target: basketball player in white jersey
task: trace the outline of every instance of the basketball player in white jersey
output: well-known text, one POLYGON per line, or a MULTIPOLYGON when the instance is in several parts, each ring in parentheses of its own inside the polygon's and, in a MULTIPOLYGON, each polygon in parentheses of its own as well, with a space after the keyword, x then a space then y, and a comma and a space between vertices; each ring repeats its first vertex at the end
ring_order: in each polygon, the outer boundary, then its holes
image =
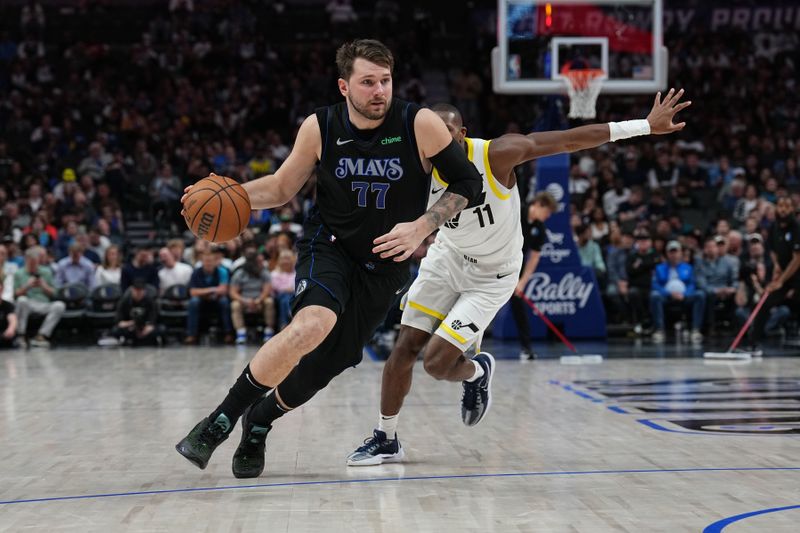
MULTIPOLYGON (((424 368, 434 379, 463 382, 462 421, 469 426, 477 425, 491 406, 491 381, 495 362, 491 354, 482 351, 469 360, 463 353, 478 340, 497 312, 510 298, 518 286, 525 287, 533 271, 525 267, 521 278, 516 277, 523 265, 520 200, 513 168, 519 164, 543 156, 592 148, 608 142, 642 135, 671 133, 683 129, 686 123, 673 124, 673 116, 692 102, 679 103, 683 92, 671 89, 664 99, 658 94, 647 119, 585 126, 564 131, 504 135, 494 140, 467 138, 459 111, 453 106, 441 103, 432 108, 443 120, 455 141, 460 144, 483 177, 483 192, 479 199, 443 225, 421 264, 419 274, 408 291, 397 342, 384 368, 378 429, 346 459, 349 466, 367 466, 403 460, 404 453, 396 433, 398 414, 411 385, 413 365, 425 345, 424 368)), ((447 179, 434 168, 430 204, 447 188, 447 179)), ((555 200, 540 197, 543 210, 554 210, 555 200)))

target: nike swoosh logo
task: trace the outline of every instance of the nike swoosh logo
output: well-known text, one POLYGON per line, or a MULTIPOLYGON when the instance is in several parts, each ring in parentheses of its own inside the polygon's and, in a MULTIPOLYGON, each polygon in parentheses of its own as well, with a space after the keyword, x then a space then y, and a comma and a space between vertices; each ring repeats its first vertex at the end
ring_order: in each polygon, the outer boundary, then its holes
POLYGON ((512 275, 515 272, 510 272, 512 273, 502 274, 504 275, 498 274, 497 275, 497 279, 501 279, 508 276, 512 275))
POLYGON ((432 189, 431 193, 434 194, 435 194, 443 190, 444 188, 443 186, 442 188, 436 189, 432 189))
POLYGON ((397 295, 401 294, 403 292, 404 288, 402 288, 398 290, 394 293, 397 295))
POLYGON ((354 139, 345 140, 343 141, 339 138, 338 137, 336 142, 337 146, 340 146, 354 141, 354 139))

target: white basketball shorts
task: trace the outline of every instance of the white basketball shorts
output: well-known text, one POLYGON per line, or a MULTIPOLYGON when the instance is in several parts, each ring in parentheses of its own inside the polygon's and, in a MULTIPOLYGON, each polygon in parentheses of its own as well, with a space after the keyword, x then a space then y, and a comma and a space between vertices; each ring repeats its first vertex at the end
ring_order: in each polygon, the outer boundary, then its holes
POLYGON ((410 287, 405 300, 401 324, 437 335, 465 351, 479 339, 498 311, 511 297, 518 281, 523 259, 521 250, 514 250, 509 257, 469 258, 436 240, 430 247, 421 264, 418 276, 410 287))

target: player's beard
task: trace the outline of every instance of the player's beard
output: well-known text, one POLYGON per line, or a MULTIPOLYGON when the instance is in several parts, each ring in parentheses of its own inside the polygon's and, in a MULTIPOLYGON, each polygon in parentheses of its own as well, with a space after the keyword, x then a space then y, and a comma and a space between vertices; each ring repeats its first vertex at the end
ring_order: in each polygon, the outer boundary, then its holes
POLYGON ((369 100, 366 104, 362 105, 358 103, 349 95, 347 97, 349 102, 356 111, 368 120, 379 120, 385 117, 390 105, 390 101, 385 99, 382 110, 375 112, 370 110, 370 105, 374 102, 369 100))

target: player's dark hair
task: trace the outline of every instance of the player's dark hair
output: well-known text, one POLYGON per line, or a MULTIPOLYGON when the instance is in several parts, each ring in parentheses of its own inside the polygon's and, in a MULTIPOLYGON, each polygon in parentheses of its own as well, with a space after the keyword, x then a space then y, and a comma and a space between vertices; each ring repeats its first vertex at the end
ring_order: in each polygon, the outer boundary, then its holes
POLYGON ((336 62, 340 78, 347 80, 351 77, 354 63, 357 58, 362 58, 373 63, 386 67, 391 71, 393 70, 394 60, 392 53, 384 44, 379 41, 370 39, 359 39, 342 45, 337 51, 336 56, 336 62))
POLYGON ((435 112, 444 114, 451 113, 453 114, 458 125, 463 126, 463 119, 461 114, 459 110, 454 106, 450 104, 446 103, 436 103, 429 108, 435 112))
POLYGON ((540 205, 548 209, 554 214, 558 209, 558 205, 555 199, 549 192, 545 191, 541 191, 534 196, 532 203, 540 205))

